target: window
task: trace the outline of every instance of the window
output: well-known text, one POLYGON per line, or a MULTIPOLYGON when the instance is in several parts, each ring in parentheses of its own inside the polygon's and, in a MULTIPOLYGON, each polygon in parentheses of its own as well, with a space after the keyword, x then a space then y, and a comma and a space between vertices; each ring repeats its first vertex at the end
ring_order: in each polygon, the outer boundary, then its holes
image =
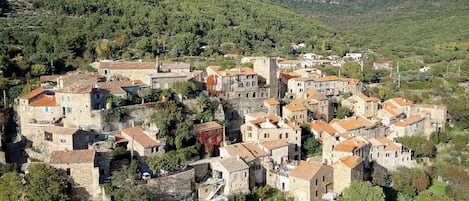
POLYGON ((246 179, 247 175, 247 172, 245 171, 244 170, 243 175, 246 179))
POLYGON ((70 176, 71 172, 70 168, 66 168, 66 173, 69 177, 70 176))
POLYGON ((315 195, 317 198, 318 194, 318 191, 315 191, 315 195))
POLYGON ((48 106, 45 106, 45 111, 46 113, 50 111, 49 110, 48 106))
POLYGON ((64 139, 60 139, 60 143, 63 144, 67 143, 66 142, 66 140, 64 139))
POLYGON ((325 176, 323 174, 322 179, 322 181, 325 182, 325 176))
POLYGON ((267 133, 265 133, 264 136, 264 138, 267 138, 267 133))
POLYGON ((67 96, 68 102, 70 102, 70 98, 71 100, 70 96, 67 96))
POLYGON ((288 138, 288 133, 285 133, 285 138, 288 138))
POLYGON ((315 179, 315 185, 318 185, 318 179, 315 179))
POLYGON ((279 134, 279 139, 282 139, 282 134, 279 134))
POLYGON ((108 73, 109 73, 107 69, 104 69, 104 75, 108 75, 108 73))

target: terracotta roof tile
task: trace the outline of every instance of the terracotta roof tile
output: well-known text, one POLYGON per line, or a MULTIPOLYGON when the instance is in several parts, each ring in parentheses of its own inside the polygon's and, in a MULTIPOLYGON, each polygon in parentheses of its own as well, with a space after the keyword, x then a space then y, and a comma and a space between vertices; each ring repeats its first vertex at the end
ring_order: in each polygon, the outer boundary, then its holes
POLYGON ((26 99, 28 100, 33 98, 39 95, 40 95, 46 91, 42 88, 37 88, 28 93, 22 96, 21 99, 26 99))
POLYGON ((273 98, 271 98, 264 101, 264 103, 268 105, 278 105, 281 103, 279 101, 273 98))
POLYGON ((54 106, 58 105, 56 103, 55 95, 53 96, 45 95, 47 96, 43 96, 35 100, 28 105, 32 106, 54 106))
POLYGON ((261 145, 269 150, 270 150, 286 146, 290 145, 289 144, 285 139, 282 139, 280 140, 267 141, 262 143, 261 144, 261 145))
POLYGON ((400 126, 402 127, 414 124, 415 123, 423 120, 424 118, 419 115, 412 115, 414 116, 410 116, 410 117, 400 121, 394 123, 395 126, 400 126))
POLYGON ((354 168, 362 162, 364 160, 361 157, 357 156, 347 156, 340 159, 340 160, 336 162, 336 163, 340 162, 347 166, 348 167, 352 169, 354 168))
POLYGON ((337 131, 334 128, 324 121, 322 120, 314 120, 314 121, 310 123, 310 128, 315 131, 318 132, 323 132, 323 131, 331 135, 332 135, 337 131))
POLYGON ((292 112, 298 111, 302 111, 307 110, 302 104, 289 104, 285 106, 284 107, 284 108, 292 112))
POLYGON ((215 121, 211 121, 211 122, 202 123, 198 124, 195 124, 194 127, 197 132, 200 132, 210 130, 223 128, 223 126, 222 126, 216 122, 215 121))
POLYGON ((394 142, 390 139, 386 137, 381 137, 377 139, 381 144, 385 146, 384 149, 384 150, 391 151, 396 150, 400 150, 401 148, 401 146, 398 146, 400 145, 394 142))
POLYGON ((391 100, 395 102, 395 103, 402 107, 405 106, 409 106, 413 105, 413 102, 409 100, 399 97, 400 98, 394 98, 389 100, 391 100))
POLYGON ((237 68, 228 69, 221 71, 217 71, 218 75, 223 76, 228 76, 245 75, 255 75, 258 73, 255 73, 253 69, 246 67, 235 67, 237 68))
POLYGON ((95 152, 96 153, 94 149, 89 149, 85 150, 80 150, 60 151, 54 151, 51 153, 50 162, 52 164, 63 164, 84 163, 94 163, 95 156, 95 152))
POLYGON ((297 167, 290 172, 289 176, 298 178, 303 180, 310 181, 317 173, 321 168, 322 166, 322 164, 317 162, 312 162, 300 161, 297 167))
POLYGON ((134 142, 135 142, 141 145, 146 148, 150 147, 159 146, 160 144, 159 142, 151 138, 146 134, 144 132, 141 126, 137 126, 135 127, 131 127, 125 128, 121 130, 122 135, 128 139, 130 142, 133 138, 134 142))
POLYGON ((237 144, 228 145, 221 148, 225 149, 229 155, 230 156, 235 157, 233 156, 238 156, 242 159, 247 163, 248 163, 254 160, 258 157, 268 156, 266 155, 268 154, 257 145, 258 144, 252 143, 235 143, 237 144))
POLYGON ((369 141, 360 136, 356 136, 358 137, 354 137, 340 143, 335 146, 334 149, 336 151, 348 152, 352 152, 353 150, 361 148, 367 144, 369 144, 369 141))
POLYGON ((348 131, 353 130, 364 127, 363 123, 356 118, 347 118, 349 119, 345 119, 335 122, 343 128, 348 131))

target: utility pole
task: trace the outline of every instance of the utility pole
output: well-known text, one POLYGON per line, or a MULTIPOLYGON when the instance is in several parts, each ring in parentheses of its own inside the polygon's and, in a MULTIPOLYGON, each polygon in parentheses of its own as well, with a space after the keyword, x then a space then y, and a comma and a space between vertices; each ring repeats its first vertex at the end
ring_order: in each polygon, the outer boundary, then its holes
POLYGON ((224 148, 226 145, 226 141, 225 126, 226 126, 224 122, 223 127, 223 144, 224 148))

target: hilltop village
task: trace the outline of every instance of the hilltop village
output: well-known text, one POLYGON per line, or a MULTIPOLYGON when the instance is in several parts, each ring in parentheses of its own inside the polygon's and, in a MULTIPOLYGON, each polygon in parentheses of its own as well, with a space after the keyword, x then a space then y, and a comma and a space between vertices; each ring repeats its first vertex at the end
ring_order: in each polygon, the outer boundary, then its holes
MULTIPOLYGON (((362 54, 347 54, 344 58, 336 56, 325 57, 306 53, 298 60, 264 57, 243 57, 233 53, 224 56, 241 64, 236 66, 209 66, 195 70, 190 64, 181 62, 165 63, 158 61, 98 61, 90 64, 96 72, 72 72, 62 75, 41 76, 41 86, 18 98, 15 105, 19 135, 16 140, 26 142, 25 155, 29 158, 23 168, 26 173, 30 167, 42 164, 64 170, 70 179, 68 183, 74 198, 81 200, 113 200, 121 184, 116 174, 134 167, 131 185, 136 188, 145 189, 153 200, 227 200, 250 193, 254 189, 268 185, 294 200, 335 200, 355 181, 368 181, 376 169, 392 172, 401 167, 419 167, 410 148, 394 140, 406 136, 422 136, 429 139, 430 134, 443 132, 448 119, 446 106, 433 104, 415 104, 404 97, 395 97, 384 100, 365 94, 365 86, 361 81, 341 76, 329 76, 312 66, 327 64, 340 67, 345 60, 360 63, 362 54)), ((382 61, 374 64, 375 69, 390 69, 393 63, 382 61)))

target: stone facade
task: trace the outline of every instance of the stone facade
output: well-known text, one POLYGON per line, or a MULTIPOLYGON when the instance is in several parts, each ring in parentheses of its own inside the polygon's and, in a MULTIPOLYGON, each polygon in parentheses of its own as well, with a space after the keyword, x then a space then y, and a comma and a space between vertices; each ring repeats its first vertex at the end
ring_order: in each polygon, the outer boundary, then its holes
POLYGON ((322 200, 322 196, 332 190, 333 174, 333 170, 331 166, 323 165, 319 163, 311 162, 301 161, 296 168, 290 172, 289 177, 289 195, 293 197, 295 201, 318 201, 322 200))
POLYGON ((344 189, 349 187, 352 181, 363 181, 364 177, 363 176, 364 170, 363 161, 360 157, 356 156, 347 156, 332 164, 334 177, 333 182, 333 186, 334 192, 338 193, 342 193, 344 189))
POLYGON ((295 145, 291 151, 293 158, 288 158, 297 160, 300 158, 301 148, 301 130, 298 126, 291 123, 287 123, 282 120, 278 117, 274 116, 271 116, 267 118, 261 118, 247 122, 241 126, 242 140, 245 142, 264 142, 276 140, 280 140, 284 139, 288 141, 287 142, 295 145))
POLYGON ((249 168, 244 161, 237 157, 231 157, 229 158, 225 158, 215 162, 211 162, 211 167, 213 171, 212 175, 214 178, 223 179, 223 186, 221 189, 223 195, 229 195, 235 193, 250 193, 249 184, 249 168))
POLYGON ((95 162, 95 154, 96 154, 94 150, 76 150, 74 151, 57 151, 52 153, 51 158, 50 164, 56 168, 65 170, 72 180, 71 179, 72 192, 75 197, 81 200, 89 200, 95 198, 97 198, 100 193, 99 182, 99 177, 100 171, 95 162))
POLYGON ((342 95, 345 93, 350 93, 354 94, 363 92, 362 91, 361 81, 357 80, 344 78, 339 78, 335 76, 325 76, 320 78, 316 78, 302 77, 292 78, 288 80, 288 93, 294 97, 300 96, 305 92, 310 89, 314 89, 326 96, 335 96, 342 95))
POLYGON ((412 160, 412 154, 410 149, 406 147, 399 143, 394 142, 390 139, 386 137, 383 137, 375 139, 369 139, 372 144, 370 152, 370 160, 383 167, 390 171, 394 171, 399 167, 406 167, 410 168, 415 166, 416 162, 412 160))
POLYGON ((343 106, 349 109, 354 112, 355 115, 358 115, 367 117, 377 115, 379 107, 379 99, 372 97, 370 98, 360 93, 352 96, 342 101, 342 106, 343 106))

